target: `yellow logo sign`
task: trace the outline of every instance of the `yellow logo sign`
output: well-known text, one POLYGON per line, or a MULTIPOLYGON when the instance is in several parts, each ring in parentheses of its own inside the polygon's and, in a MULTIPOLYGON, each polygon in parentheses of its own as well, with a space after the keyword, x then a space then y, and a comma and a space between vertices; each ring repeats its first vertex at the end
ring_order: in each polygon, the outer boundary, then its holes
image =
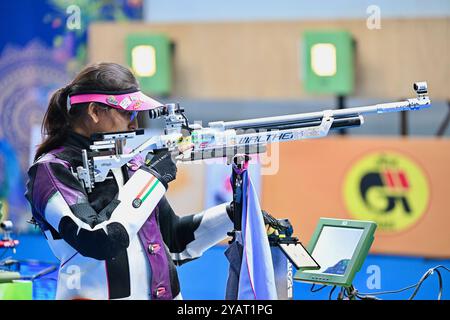
POLYGON ((369 154, 352 166, 344 181, 344 200, 348 211, 355 219, 373 221, 377 223, 379 230, 398 232, 410 228, 421 218, 428 208, 429 198, 429 184, 421 168, 410 159, 403 155, 390 152, 369 154))

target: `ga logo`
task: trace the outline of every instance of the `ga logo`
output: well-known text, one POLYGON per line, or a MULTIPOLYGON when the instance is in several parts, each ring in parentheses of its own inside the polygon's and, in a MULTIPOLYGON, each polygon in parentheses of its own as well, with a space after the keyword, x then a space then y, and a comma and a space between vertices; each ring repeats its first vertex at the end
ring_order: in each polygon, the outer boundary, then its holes
POLYGON ((424 174, 418 165, 403 155, 391 152, 385 153, 380 153, 369 154, 354 164, 346 176, 344 182, 344 199, 348 212, 355 218, 361 220, 368 220, 376 222, 380 230, 389 231, 402 231, 408 229, 420 219, 428 208, 429 196, 429 184, 424 174))

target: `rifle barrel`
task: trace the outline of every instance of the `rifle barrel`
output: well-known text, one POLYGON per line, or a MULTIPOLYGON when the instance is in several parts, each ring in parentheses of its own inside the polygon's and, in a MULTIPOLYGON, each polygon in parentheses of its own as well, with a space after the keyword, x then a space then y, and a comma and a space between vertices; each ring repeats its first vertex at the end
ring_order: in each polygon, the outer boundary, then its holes
POLYGON ((224 121, 210 122, 209 125, 212 128, 216 128, 222 130, 246 128, 254 128, 268 126, 280 126, 288 124, 306 122, 308 121, 321 120, 326 113, 335 118, 343 118, 374 113, 396 112, 403 111, 416 110, 427 107, 431 104, 428 98, 423 98, 421 99, 415 98, 398 102, 386 103, 360 107, 341 109, 327 110, 323 111, 277 116, 225 122, 224 121))

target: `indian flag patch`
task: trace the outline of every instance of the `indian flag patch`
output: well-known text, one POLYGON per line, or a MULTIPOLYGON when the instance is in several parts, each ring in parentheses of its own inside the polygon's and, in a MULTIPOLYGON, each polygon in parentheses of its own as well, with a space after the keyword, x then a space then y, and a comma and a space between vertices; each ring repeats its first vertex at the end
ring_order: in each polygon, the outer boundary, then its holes
POLYGON ((160 182, 153 176, 150 180, 141 190, 135 199, 133 200, 132 205, 135 208, 139 208, 142 204, 148 197, 160 182))

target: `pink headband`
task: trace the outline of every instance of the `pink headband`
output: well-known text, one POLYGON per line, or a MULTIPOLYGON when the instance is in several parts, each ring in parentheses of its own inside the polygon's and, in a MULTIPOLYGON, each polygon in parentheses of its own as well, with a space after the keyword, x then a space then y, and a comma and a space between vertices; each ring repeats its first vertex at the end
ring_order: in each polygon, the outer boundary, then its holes
POLYGON ((69 95, 67 101, 67 107, 69 112, 73 104, 92 102, 97 102, 105 104, 113 108, 130 111, 140 111, 153 109, 162 106, 163 104, 155 100, 144 94, 140 91, 136 92, 116 95, 112 94, 107 94, 93 93, 79 94, 69 95))

